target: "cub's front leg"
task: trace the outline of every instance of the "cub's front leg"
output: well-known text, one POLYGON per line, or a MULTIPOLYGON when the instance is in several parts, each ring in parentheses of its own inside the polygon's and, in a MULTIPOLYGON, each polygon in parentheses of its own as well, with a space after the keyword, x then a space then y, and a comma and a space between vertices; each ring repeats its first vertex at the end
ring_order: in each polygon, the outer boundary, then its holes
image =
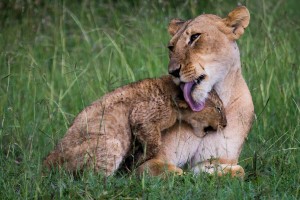
POLYGON ((129 119, 130 124, 132 132, 136 137, 139 142, 143 145, 145 151, 142 159, 138 158, 140 162, 147 160, 155 156, 159 152, 161 144, 161 130, 165 129, 175 124, 176 120, 176 116, 173 112, 171 106, 167 102, 163 101, 148 101, 146 102, 141 102, 134 106, 130 114, 129 119))
POLYGON ((159 152, 161 145, 161 134, 159 128, 152 124, 153 125, 143 125, 139 124, 134 126, 133 126, 132 130, 134 135, 135 135, 137 140, 142 144, 143 148, 143 153, 141 152, 135 155, 138 157, 136 158, 137 164, 139 164, 153 157, 159 152))

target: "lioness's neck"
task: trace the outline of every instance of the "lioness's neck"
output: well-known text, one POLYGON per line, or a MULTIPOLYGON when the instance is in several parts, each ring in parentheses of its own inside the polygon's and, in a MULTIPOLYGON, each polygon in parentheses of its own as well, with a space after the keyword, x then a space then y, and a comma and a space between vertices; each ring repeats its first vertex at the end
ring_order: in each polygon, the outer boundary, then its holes
POLYGON ((221 80, 215 84, 214 88, 218 94, 224 105, 226 108, 229 103, 230 105, 230 101, 235 93, 233 90, 234 90, 236 82, 236 80, 243 79, 241 72, 241 69, 240 62, 236 62, 238 63, 235 63, 235 66, 231 66, 230 69, 225 77, 221 80))
POLYGON ((244 78, 242 76, 241 69, 240 54, 238 46, 236 42, 233 42, 231 48, 230 47, 230 52, 232 52, 231 56, 231 60, 232 62, 227 68, 226 74, 223 79, 219 80, 213 87, 216 91, 221 99, 224 105, 224 107, 228 107, 227 106, 234 97, 232 96, 236 95, 236 92, 232 90, 236 90, 236 81, 244 78))

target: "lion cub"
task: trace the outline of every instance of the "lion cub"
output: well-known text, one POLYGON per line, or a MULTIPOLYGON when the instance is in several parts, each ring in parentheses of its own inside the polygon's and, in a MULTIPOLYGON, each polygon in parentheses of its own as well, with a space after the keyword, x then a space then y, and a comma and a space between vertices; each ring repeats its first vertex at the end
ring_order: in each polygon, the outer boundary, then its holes
POLYGON ((147 160, 157 154, 160 149, 161 143, 161 131, 173 126, 177 120, 185 121, 193 127, 197 136, 203 137, 206 129, 210 128, 214 130, 224 127, 227 123, 222 103, 215 91, 212 91, 209 96, 202 111, 198 112, 193 112, 188 106, 183 99, 181 89, 175 84, 170 76, 164 76, 156 79, 147 79, 121 87, 103 96, 100 100, 96 101, 82 111, 76 118, 64 137, 44 161, 44 165, 49 167, 53 165, 63 166, 70 171, 74 171, 79 170, 86 166, 91 167, 97 171, 102 170, 106 175, 110 175, 118 168, 120 164, 129 153, 132 146, 133 140, 132 135, 135 135, 137 140, 146 148, 144 160, 147 160))

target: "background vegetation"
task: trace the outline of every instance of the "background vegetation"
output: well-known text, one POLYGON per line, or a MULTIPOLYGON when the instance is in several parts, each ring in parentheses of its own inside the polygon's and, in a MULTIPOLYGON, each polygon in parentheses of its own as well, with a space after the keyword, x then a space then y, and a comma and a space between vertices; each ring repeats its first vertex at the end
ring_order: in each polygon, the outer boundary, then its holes
POLYGON ((166 199, 207 199, 211 198, 238 199, 262 198, 273 199, 300 199, 300 138, 299 133, 300 117, 300 82, 299 61, 300 39, 299 35, 300 23, 299 5, 297 0, 248 0, 236 1, 232 0, 198 1, 191 0, 183 1, 112 1, 89 1, 55 0, 51 1, 27 0, 0 0, 0 194, 0 199, 56 199, 60 198, 85 199, 129 199, 133 198, 166 199), (170 177, 166 180, 146 176, 140 179, 130 174, 118 174, 106 179, 102 175, 86 171, 77 178, 61 169, 51 173, 42 173, 41 161, 63 135, 78 112, 105 93, 119 86, 148 77, 157 77, 167 73, 168 56, 166 45, 169 39, 166 29, 169 19, 177 17, 188 19, 202 13, 212 13, 224 16, 235 7, 239 2, 248 7, 251 13, 251 24, 239 42, 243 72, 252 93, 256 112, 256 119, 240 158, 240 163, 245 169, 247 173, 244 181, 223 177, 213 177, 203 174, 196 176, 188 172, 182 177, 170 177))

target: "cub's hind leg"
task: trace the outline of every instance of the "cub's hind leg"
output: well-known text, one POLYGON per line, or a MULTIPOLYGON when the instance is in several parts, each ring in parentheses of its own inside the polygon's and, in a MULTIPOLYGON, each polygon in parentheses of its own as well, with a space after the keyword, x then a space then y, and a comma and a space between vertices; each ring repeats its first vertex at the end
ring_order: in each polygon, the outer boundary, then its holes
POLYGON ((95 170, 103 172, 106 176, 112 175, 117 169, 119 169, 120 165, 123 161, 129 149, 129 147, 125 147, 120 140, 112 138, 110 138, 105 142, 104 146, 98 146, 96 150, 95 161, 93 165, 95 170))
POLYGON ((127 153, 129 149, 129 145, 122 143, 122 141, 117 138, 110 138, 104 139, 102 136, 101 139, 88 140, 84 142, 79 146, 73 149, 73 152, 76 152, 76 157, 69 158, 68 162, 65 164, 67 169, 84 169, 86 168, 94 170, 95 172, 99 172, 104 174, 107 176, 112 175, 119 167, 127 153))
POLYGON ((57 166, 62 167, 68 171, 73 172, 80 171, 86 169, 91 169, 97 172, 103 173, 107 176, 111 175, 119 168, 120 164, 123 160, 129 148, 129 145, 123 143, 117 138, 109 138, 105 140, 103 136, 102 137, 89 139, 85 141, 78 145, 72 147, 67 150, 63 151, 55 151, 51 152, 45 160, 44 165, 49 168, 53 166, 57 166))

